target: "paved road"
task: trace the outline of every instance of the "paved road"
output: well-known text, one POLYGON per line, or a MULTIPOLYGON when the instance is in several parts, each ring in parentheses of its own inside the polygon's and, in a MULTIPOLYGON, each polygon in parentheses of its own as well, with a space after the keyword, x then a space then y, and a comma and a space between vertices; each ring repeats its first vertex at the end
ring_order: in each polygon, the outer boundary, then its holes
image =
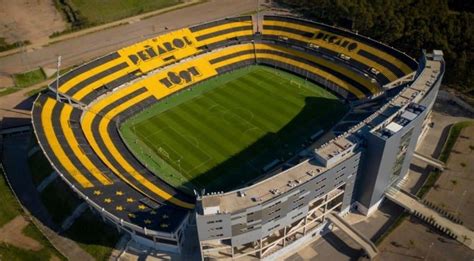
POLYGON ((43 48, 26 52, 15 54, 0 58, 0 75, 4 75, 21 72, 40 66, 54 68, 56 63, 57 55, 61 55, 63 59, 62 67, 67 67, 84 62, 98 56, 111 52, 120 48, 165 32, 167 28, 171 30, 225 17, 238 15, 243 13, 250 12, 256 8, 256 0, 211 0, 204 3, 166 13, 143 20, 112 28, 56 43, 43 48))

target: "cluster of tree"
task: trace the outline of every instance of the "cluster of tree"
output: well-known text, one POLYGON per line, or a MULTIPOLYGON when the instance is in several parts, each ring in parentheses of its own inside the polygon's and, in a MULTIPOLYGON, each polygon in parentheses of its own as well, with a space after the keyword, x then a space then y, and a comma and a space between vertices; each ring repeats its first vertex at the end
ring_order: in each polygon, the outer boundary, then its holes
POLYGON ((447 71, 443 82, 465 93, 474 94, 474 1, 456 0, 275 0, 279 4, 288 6, 308 17, 325 23, 353 30, 393 46, 407 53, 413 57, 419 57, 423 48, 429 50, 436 49, 443 50, 447 64, 447 71))

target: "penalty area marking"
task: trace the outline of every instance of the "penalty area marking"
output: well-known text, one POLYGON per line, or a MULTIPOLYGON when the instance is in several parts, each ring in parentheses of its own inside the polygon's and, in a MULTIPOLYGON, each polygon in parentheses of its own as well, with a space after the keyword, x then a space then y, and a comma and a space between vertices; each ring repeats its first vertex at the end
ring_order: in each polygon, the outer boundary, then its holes
POLYGON ((156 136, 165 131, 170 130, 180 137, 176 140, 182 139, 193 145, 200 153, 206 157, 206 159, 201 161, 200 165, 197 165, 190 169, 188 168, 186 169, 181 166, 181 160, 184 160, 184 157, 170 146, 169 146, 164 142, 159 142, 157 145, 164 151, 169 154, 164 147, 166 147, 179 157, 177 160, 173 160, 172 158, 168 157, 167 158, 172 161, 175 165, 179 166, 179 170, 182 171, 186 174, 190 173, 196 169, 208 163, 214 159, 214 158, 202 149, 200 148, 198 139, 189 135, 184 135, 171 126, 166 126, 168 127, 161 128, 144 138, 151 144, 156 143, 156 139, 150 140, 150 137, 156 136))

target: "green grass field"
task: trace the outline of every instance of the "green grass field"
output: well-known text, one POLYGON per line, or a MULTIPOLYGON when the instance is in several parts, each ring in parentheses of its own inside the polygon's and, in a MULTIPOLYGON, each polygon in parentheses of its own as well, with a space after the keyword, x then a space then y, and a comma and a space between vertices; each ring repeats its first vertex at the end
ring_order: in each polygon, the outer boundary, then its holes
POLYGON ((288 73, 263 66, 251 66, 214 78, 173 96, 136 115, 122 125, 121 132, 128 145, 139 159, 164 180, 172 185, 185 191, 195 188, 211 191, 225 191, 258 178, 262 172, 262 168, 276 159, 283 161, 290 158, 301 149, 310 136, 322 129, 328 130, 349 110, 335 96, 323 88, 288 73))
POLYGON ((27 72, 18 74, 14 74, 13 77, 16 87, 17 87, 21 88, 30 86, 43 81, 46 80, 46 76, 41 68, 40 68, 27 72))

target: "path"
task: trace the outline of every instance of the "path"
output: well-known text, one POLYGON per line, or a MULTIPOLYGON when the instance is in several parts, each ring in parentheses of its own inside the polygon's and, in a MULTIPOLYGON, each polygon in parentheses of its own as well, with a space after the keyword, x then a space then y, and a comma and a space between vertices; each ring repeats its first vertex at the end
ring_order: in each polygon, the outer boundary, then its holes
POLYGON ((445 165, 442 161, 426 156, 419 153, 415 151, 413 155, 416 158, 423 161, 428 164, 438 169, 443 170, 444 170, 445 165))
POLYGON ((444 228, 448 229, 457 236, 457 240, 467 246, 474 251, 474 232, 461 225, 457 224, 446 218, 437 212, 420 202, 413 196, 408 193, 398 190, 391 188, 386 194, 387 198, 398 204, 413 213, 415 211, 421 214, 426 217, 431 218, 435 223, 444 228))
POLYGON ((2 161, 4 164, 5 171, 13 189, 18 197, 21 203, 28 211, 31 215, 35 224, 40 230, 57 249, 70 260, 78 260, 80 261, 93 260, 93 258, 73 241, 56 233, 60 229, 57 225, 53 223, 48 213, 40 199, 40 196, 33 184, 27 162, 27 154, 29 141, 31 137, 31 133, 15 135, 4 137, 4 143, 3 147, 4 151, 2 161))

